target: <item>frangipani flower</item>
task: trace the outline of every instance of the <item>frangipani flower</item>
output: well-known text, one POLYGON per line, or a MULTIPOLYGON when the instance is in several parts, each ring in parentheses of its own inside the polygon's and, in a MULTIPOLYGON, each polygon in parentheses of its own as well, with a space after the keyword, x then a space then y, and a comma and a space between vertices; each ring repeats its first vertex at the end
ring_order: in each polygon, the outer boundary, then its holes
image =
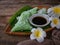
POLYGON ((53 10, 55 14, 60 15, 60 7, 54 7, 53 10))
POLYGON ((60 15, 60 5, 57 6, 53 7, 52 7, 47 10, 48 15, 50 16, 54 15, 52 16, 56 16, 59 17, 60 15))
POLYGON ((51 21, 53 21, 51 23, 51 27, 56 27, 58 30, 60 27, 60 22, 59 18, 55 17, 53 17, 51 21))
POLYGON ((34 28, 31 30, 32 34, 30 35, 30 39, 33 40, 35 39, 39 42, 43 42, 44 41, 44 37, 46 37, 46 32, 42 30, 44 29, 40 28, 34 28))

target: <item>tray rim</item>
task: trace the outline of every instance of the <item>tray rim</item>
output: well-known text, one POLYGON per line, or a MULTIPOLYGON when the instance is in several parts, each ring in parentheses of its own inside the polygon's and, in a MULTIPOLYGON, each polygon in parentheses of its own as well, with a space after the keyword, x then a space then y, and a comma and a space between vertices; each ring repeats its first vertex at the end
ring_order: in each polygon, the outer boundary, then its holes
MULTIPOLYGON (((6 25, 5 31, 4 31, 6 34, 9 34, 9 35, 30 35, 31 34, 31 32, 11 32, 9 31, 10 30, 10 25, 8 24, 6 25), (8 30, 9 29, 9 30, 8 30)), ((44 31, 47 32, 54 30, 55 28, 49 28, 44 31)))

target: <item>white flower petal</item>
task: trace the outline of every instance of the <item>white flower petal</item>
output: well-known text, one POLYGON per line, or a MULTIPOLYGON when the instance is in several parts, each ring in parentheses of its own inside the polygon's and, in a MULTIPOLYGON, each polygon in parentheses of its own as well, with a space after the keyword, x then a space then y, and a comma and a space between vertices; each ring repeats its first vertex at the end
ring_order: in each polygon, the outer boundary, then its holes
POLYGON ((44 30, 42 33, 43 38, 44 37, 46 37, 46 32, 44 30))
POLYGON ((42 37, 35 39, 39 42, 43 42, 44 40, 44 38, 42 37))
POLYGON ((53 11, 52 8, 49 8, 47 11, 47 13, 51 13, 53 11))
POLYGON ((52 16, 48 19, 51 21, 52 20, 52 16))
POLYGON ((37 28, 34 28, 30 31, 33 33, 36 29, 37 28))
POLYGON ((55 27, 58 29, 60 29, 60 24, 55 27))
POLYGON ((36 39, 34 35, 32 33, 30 36, 31 41, 32 40, 36 39))
POLYGON ((43 31, 43 29, 38 27, 37 29, 41 31, 43 31))
POLYGON ((43 31, 43 29, 39 27, 38 28, 34 28, 31 30, 32 34, 35 30, 37 30, 43 31))
POLYGON ((59 18, 57 17, 53 17, 52 19, 52 23, 55 25, 58 25, 60 22, 59 23, 59 18), (56 23, 57 24, 55 24, 55 23, 56 23))
POLYGON ((52 28, 56 27, 56 24, 55 26, 52 22, 50 25, 52 28))
POLYGON ((46 32, 42 30, 44 29, 38 27, 37 29, 40 31, 42 36, 45 37, 46 37, 46 32))

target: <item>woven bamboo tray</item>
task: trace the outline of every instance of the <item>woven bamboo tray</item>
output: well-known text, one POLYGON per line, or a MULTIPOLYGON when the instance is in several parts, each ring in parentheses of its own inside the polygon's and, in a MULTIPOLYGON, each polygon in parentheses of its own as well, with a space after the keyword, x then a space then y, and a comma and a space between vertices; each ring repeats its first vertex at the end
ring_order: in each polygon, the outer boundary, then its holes
MULTIPOLYGON (((10 24, 7 24, 5 30, 3 31, 7 34, 12 35, 30 35, 32 33, 30 32, 9 32, 11 31, 11 27, 10 24)), ((49 5, 41 5, 37 7, 40 8, 47 8, 47 9, 51 6, 49 5)), ((47 32, 55 29, 53 28, 49 28, 45 30, 47 32)))

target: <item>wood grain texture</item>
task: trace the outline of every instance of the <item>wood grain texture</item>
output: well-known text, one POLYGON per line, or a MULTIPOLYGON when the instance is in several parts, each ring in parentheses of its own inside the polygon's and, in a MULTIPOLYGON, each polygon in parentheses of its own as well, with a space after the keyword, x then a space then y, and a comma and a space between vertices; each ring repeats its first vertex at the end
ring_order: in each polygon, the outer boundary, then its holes
POLYGON ((5 34, 4 31, 5 27, 8 22, 9 18, 20 8, 25 5, 35 6, 42 5, 55 5, 60 4, 60 1, 58 0, 0 0, 0 45, 14 45, 18 43, 16 42, 22 41, 30 38, 27 36, 13 36, 5 34))

